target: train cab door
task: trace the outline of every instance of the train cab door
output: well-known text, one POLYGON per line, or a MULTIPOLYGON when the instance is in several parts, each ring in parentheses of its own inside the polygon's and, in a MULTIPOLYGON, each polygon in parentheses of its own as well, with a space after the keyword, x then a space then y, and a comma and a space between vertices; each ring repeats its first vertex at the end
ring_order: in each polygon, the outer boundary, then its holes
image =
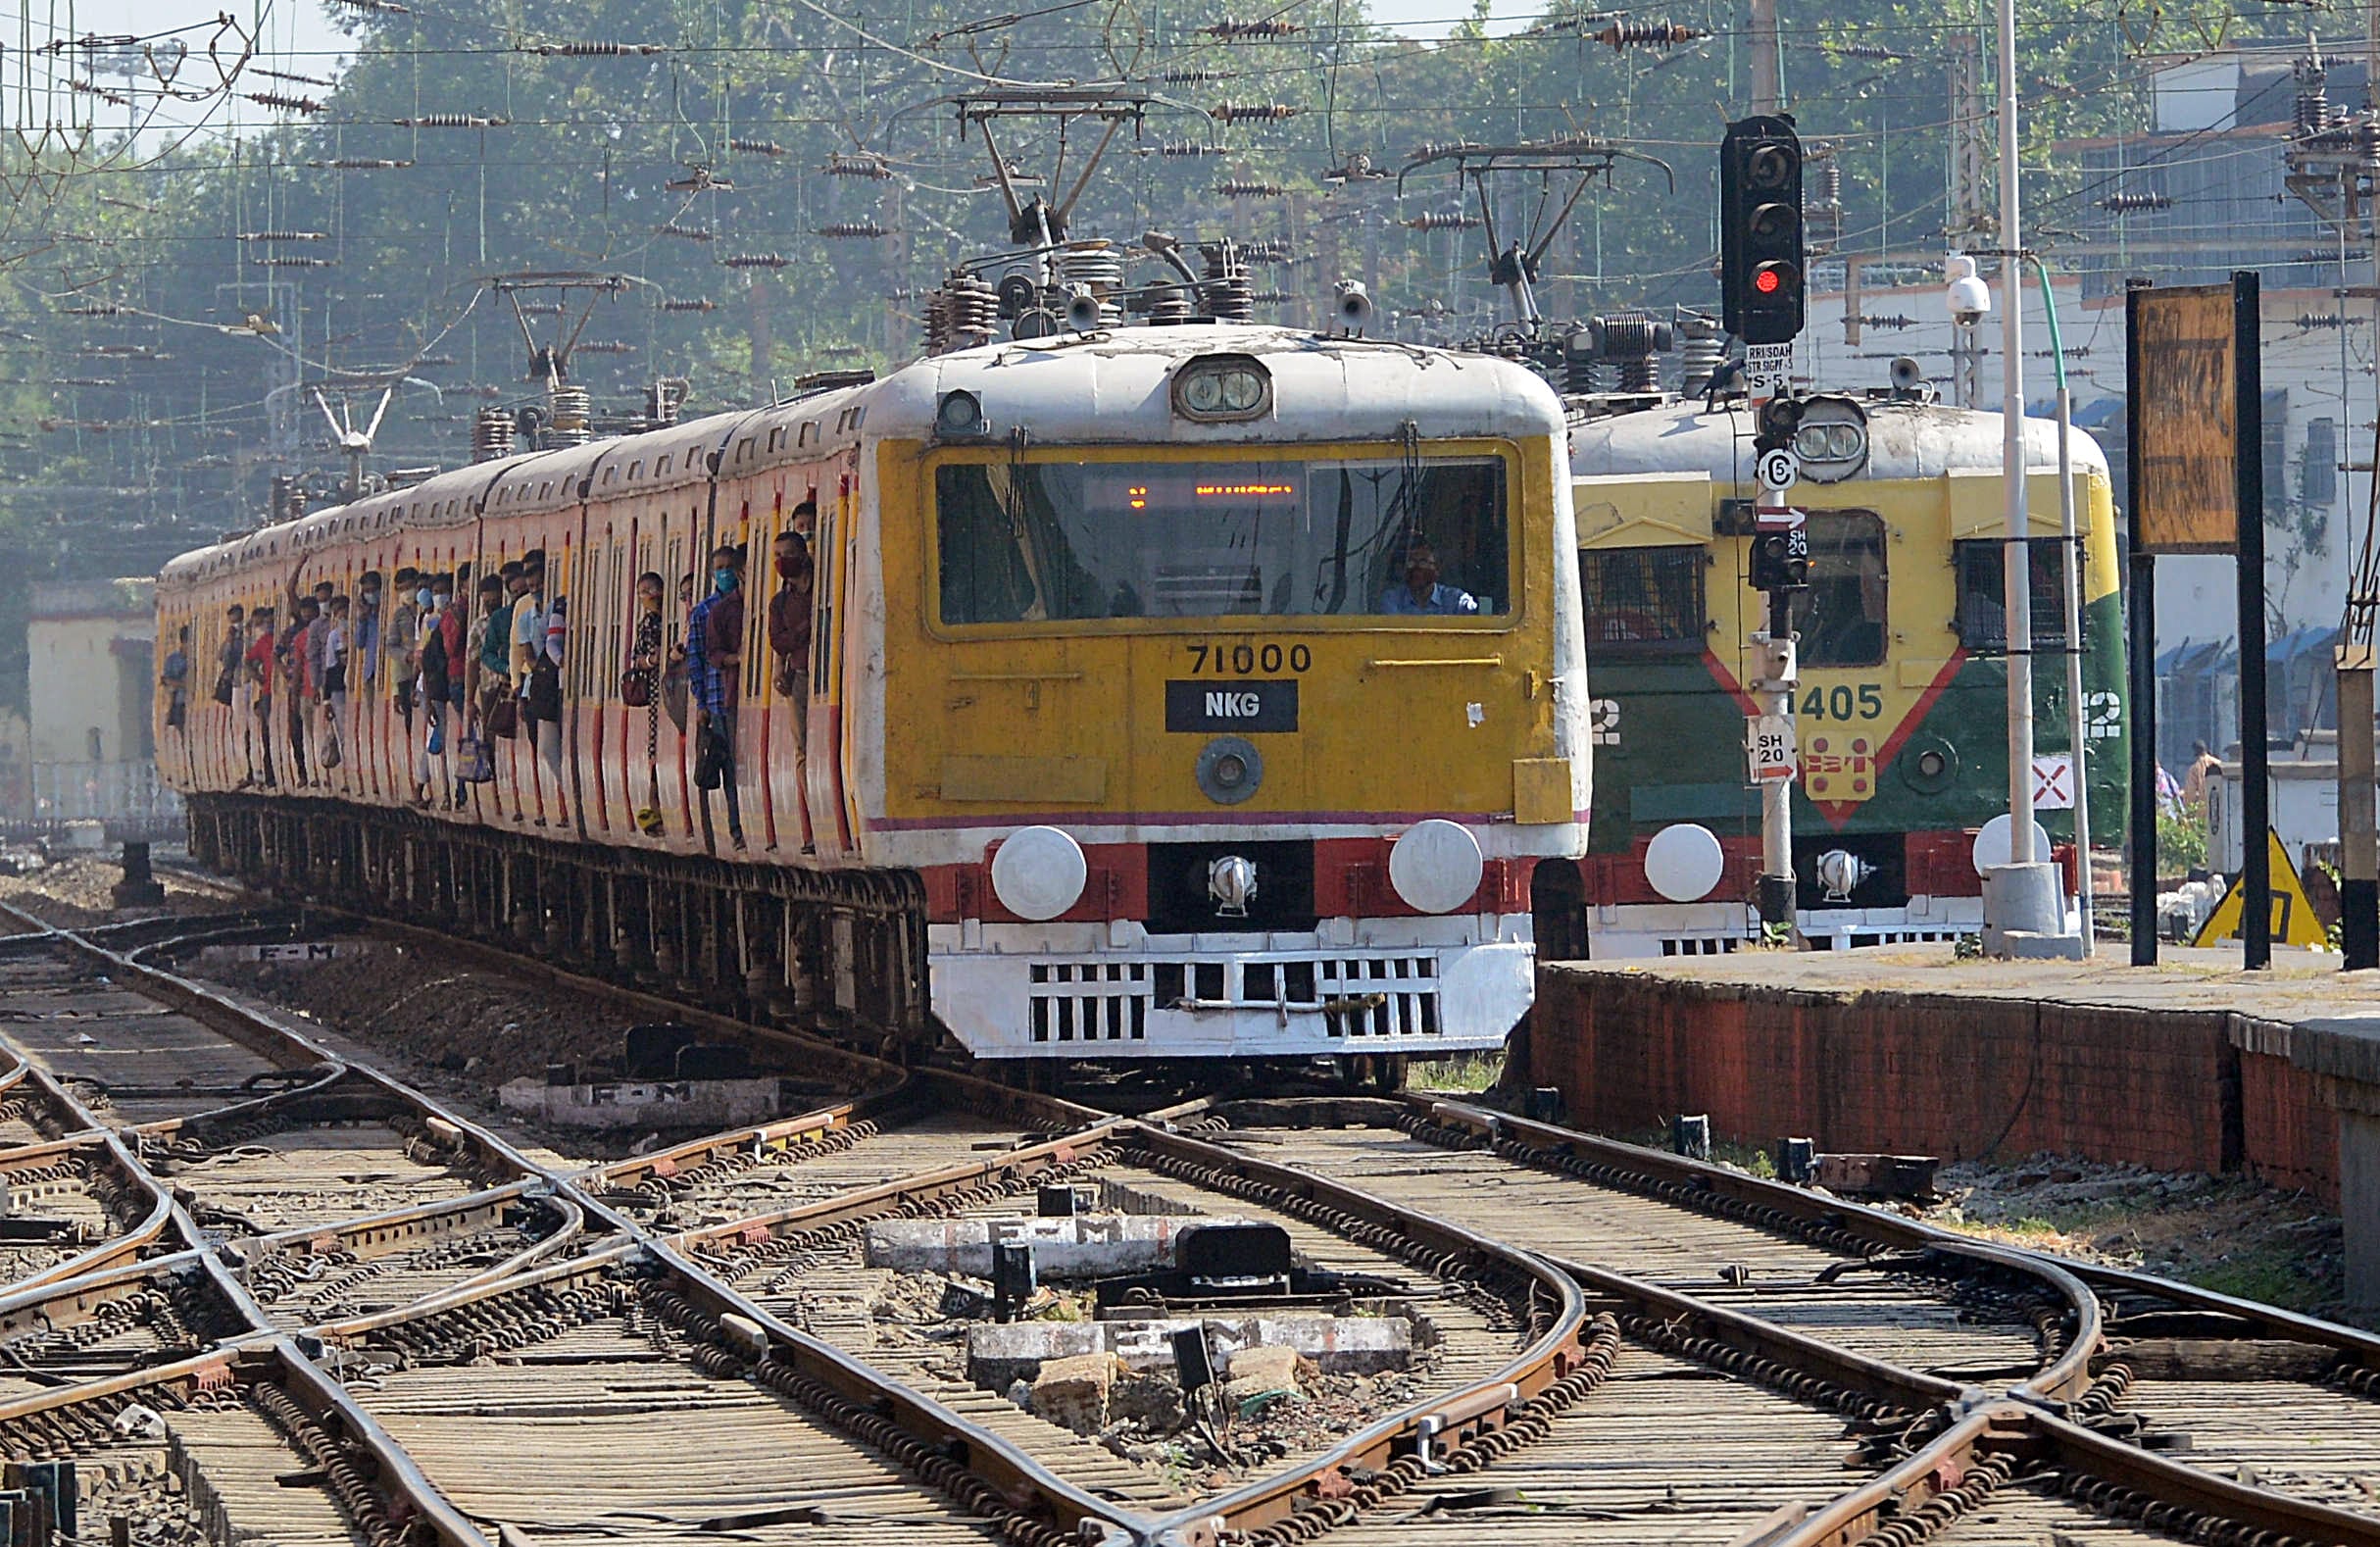
POLYGON ((859 823, 844 738, 845 709, 849 701, 846 645, 856 637, 851 627, 854 563, 861 503, 858 452, 854 448, 822 472, 813 553, 815 566, 808 751, 801 773, 812 842, 820 858, 849 856, 859 823))

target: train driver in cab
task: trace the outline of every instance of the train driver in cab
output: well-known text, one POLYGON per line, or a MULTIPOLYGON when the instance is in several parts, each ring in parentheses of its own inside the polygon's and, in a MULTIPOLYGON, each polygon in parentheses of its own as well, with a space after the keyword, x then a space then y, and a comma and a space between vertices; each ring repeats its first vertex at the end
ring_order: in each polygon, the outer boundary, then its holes
POLYGON ((1460 587, 1439 582, 1440 568, 1434 548, 1426 539, 1416 536, 1406 548, 1404 580, 1387 587, 1376 610, 1383 614, 1405 616, 1442 616, 1474 615, 1480 610, 1474 596, 1460 587))

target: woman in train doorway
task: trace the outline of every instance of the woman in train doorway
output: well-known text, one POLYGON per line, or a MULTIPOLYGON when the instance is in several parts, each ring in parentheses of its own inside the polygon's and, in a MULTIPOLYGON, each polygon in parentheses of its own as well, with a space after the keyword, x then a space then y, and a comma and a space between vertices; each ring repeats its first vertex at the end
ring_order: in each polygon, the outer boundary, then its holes
POLYGON ((663 830, 658 778, 658 729, 663 710, 664 631, 663 605, 666 583, 658 573, 641 574, 636 582, 636 624, 628 662, 622 675, 622 701, 632 710, 644 710, 646 750, 646 797, 633 816, 639 830, 650 836, 659 836, 663 830))

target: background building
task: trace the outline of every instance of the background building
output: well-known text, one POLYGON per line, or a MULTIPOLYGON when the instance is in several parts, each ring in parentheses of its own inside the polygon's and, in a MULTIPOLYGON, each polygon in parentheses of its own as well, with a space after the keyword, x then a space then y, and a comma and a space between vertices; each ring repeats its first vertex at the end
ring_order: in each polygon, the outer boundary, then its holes
MULTIPOLYGON (((172 814, 178 800, 157 780, 151 713, 158 675, 152 578, 40 582, 31 587, 27 627, 28 703, 22 777, 10 782, 8 760, 0 755, 0 810, 15 821, 147 818, 172 814)), ((0 728, 0 754, 6 749, 5 730, 0 728)))

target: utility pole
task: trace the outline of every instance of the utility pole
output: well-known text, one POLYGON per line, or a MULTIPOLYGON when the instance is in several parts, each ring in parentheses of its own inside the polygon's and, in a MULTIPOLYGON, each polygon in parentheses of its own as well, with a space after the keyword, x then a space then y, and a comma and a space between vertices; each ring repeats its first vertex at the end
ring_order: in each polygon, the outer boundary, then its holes
POLYGON ((1752 112, 1756 115, 1774 115, 1781 111, 1781 47, 1776 0, 1751 0, 1750 44, 1753 99, 1752 112))
POLYGON ((749 282, 749 302, 750 394, 753 407, 767 407, 774 401, 773 374, 773 348, 768 270, 755 269, 749 282))
POLYGON ((2063 936, 2062 907, 2055 868, 2036 855, 2033 790, 2034 726, 2031 600, 2024 420, 2023 313, 2014 0, 1997 0, 2000 168, 1999 248, 2003 340, 2002 402, 2004 436, 2004 597, 2006 631, 2009 856, 2008 864, 1988 868, 1984 877, 1986 948, 2012 949, 2011 935, 2063 936))
MULTIPOLYGON (((1984 203, 1986 117, 1981 96, 1979 40, 1971 33, 1961 32, 1953 36, 1950 60, 1952 114, 1946 238, 1953 252, 1977 245, 1995 229, 1994 220, 1984 203)), ((1981 346, 1975 323, 1954 323, 1953 396, 1958 407, 1974 408, 1979 401, 1981 346)))

